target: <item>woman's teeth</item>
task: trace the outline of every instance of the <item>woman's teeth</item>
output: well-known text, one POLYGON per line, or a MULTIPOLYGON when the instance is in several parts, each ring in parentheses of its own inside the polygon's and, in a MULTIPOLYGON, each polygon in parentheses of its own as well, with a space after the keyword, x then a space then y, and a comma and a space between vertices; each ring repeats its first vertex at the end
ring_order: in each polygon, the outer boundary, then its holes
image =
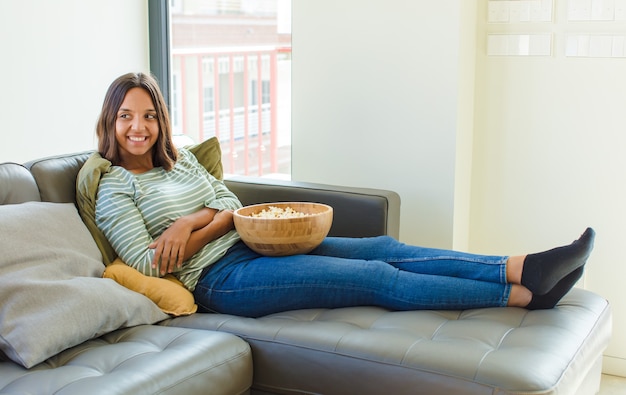
POLYGON ((145 141, 146 139, 146 137, 137 137, 129 136, 129 138, 131 141, 138 142, 145 141))

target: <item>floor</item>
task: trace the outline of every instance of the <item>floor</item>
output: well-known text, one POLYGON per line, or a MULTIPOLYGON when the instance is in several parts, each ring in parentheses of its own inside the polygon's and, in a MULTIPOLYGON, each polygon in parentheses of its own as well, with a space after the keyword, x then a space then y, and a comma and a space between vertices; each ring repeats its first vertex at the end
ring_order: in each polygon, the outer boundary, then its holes
POLYGON ((600 390, 599 395, 626 395, 626 377, 619 377, 615 376, 603 375, 602 378, 600 390))

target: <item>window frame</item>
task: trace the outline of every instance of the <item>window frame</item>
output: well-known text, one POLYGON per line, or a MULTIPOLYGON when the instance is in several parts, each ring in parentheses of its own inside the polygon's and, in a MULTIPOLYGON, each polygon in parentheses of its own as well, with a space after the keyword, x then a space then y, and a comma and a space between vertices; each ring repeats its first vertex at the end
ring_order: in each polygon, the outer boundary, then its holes
POLYGON ((170 56, 170 29, 169 6, 169 0, 148 0, 149 55, 150 67, 151 72, 157 80, 169 110, 171 110, 170 99, 170 95, 171 91, 169 82, 171 73, 170 56))

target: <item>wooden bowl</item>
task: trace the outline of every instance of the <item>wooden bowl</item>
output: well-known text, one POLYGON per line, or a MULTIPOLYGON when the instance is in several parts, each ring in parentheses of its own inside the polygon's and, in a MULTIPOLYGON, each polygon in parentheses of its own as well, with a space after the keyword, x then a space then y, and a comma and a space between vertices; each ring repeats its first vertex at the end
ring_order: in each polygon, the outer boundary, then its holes
POLYGON ((260 254, 268 256, 283 256, 308 253, 320 244, 327 235, 332 224, 333 210, 331 206, 318 203, 304 202, 279 202, 259 204, 244 207, 235 211, 233 217, 236 229, 245 244, 254 251, 260 254), (283 209, 290 208, 297 212, 307 214, 306 216, 282 218, 268 218, 251 216, 264 210, 268 210, 271 206, 283 209))

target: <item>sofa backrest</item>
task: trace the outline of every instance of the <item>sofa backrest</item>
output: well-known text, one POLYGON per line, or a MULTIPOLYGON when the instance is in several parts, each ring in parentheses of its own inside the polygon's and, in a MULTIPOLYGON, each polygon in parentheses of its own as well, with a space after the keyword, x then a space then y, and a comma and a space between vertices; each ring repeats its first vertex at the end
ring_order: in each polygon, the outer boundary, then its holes
POLYGON ((36 182, 34 178, 27 168, 20 164, 8 162, 0 164, 0 204, 16 204, 31 201, 40 201, 40 194, 36 182))
MULTIPOLYGON (((399 238, 400 198, 397 193, 385 190, 335 186, 302 182, 269 180, 230 176, 225 181, 228 188, 235 193, 244 205, 277 201, 313 201, 331 205, 334 209, 334 219, 329 236, 366 237, 386 234, 396 238, 399 238)), ((0 204, 13 204, 31 201, 39 201, 59 203, 76 203, 76 180, 78 173, 85 162, 94 151, 87 151, 78 153, 56 156, 33 160, 22 165, 14 163, 0 163, 0 204)))
POLYGON ((22 165, 10 162, 0 163, 0 204, 14 204, 32 201, 40 201, 60 203, 75 203, 76 193, 75 183, 79 170, 93 151, 43 158, 31 161, 22 165))
POLYGON ((40 199, 45 202, 66 203, 75 203, 76 199, 76 180, 78 173, 85 162, 94 151, 87 151, 78 153, 39 159, 25 163, 25 167, 30 170, 39 189, 40 199))

